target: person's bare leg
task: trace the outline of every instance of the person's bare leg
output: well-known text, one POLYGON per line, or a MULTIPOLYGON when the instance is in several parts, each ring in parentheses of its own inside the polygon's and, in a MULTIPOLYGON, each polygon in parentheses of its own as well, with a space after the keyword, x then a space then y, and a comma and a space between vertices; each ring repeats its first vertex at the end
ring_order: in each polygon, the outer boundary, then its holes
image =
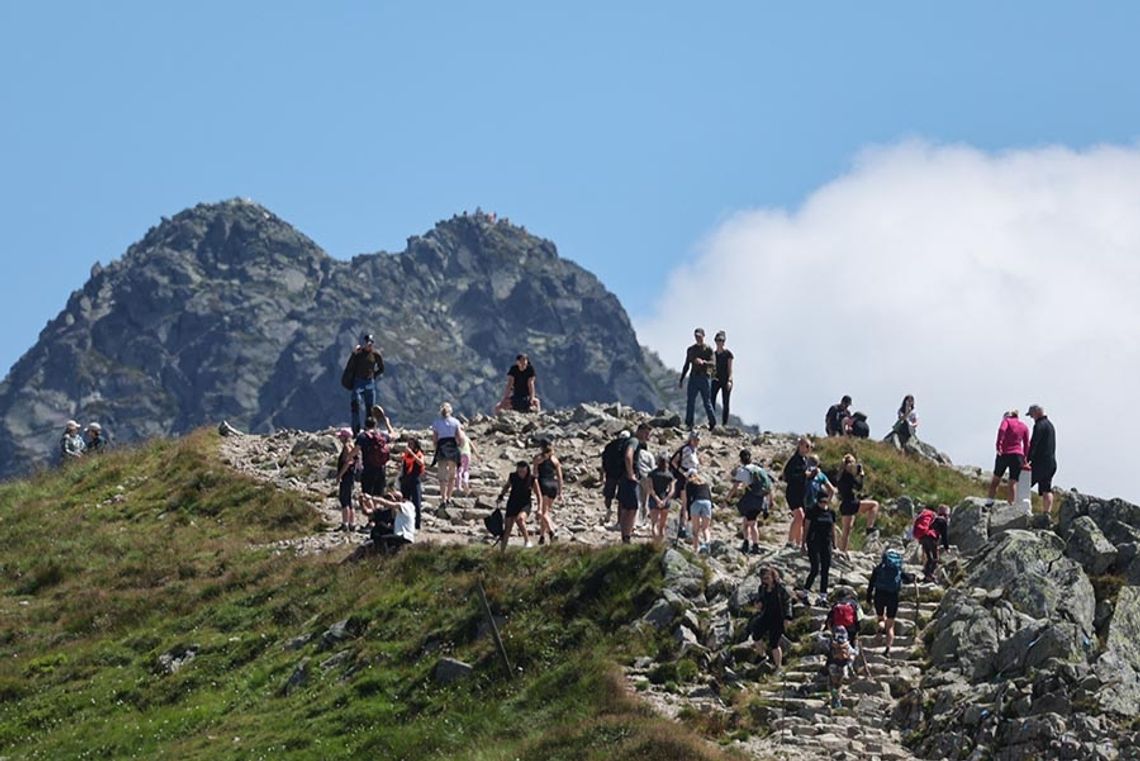
POLYGON ((788 542, 795 545, 798 548, 802 543, 804 513, 803 508, 797 508, 792 511, 792 521, 789 529, 788 542))
POLYGON ((1052 492, 1048 492, 1041 496, 1044 514, 1051 515, 1053 506, 1053 496, 1052 492))
POLYGON ((1000 477, 995 475, 991 479, 988 490, 988 499, 994 500, 996 496, 998 486, 1000 482, 1000 477))
POLYGON ((880 506, 878 502, 874 500, 862 500, 859 504, 859 512, 866 516, 867 528, 870 529, 874 527, 880 510, 880 506))
POLYGON ((782 647, 778 646, 772 649, 772 661, 776 670, 780 670, 782 667, 782 657, 783 659, 782 647))
POLYGON ((850 516, 844 515, 841 520, 842 524, 842 530, 838 545, 838 551, 846 553, 848 548, 849 537, 853 526, 854 516, 850 516))
POLYGON ((1011 478, 1009 482, 1008 497, 1008 501, 1011 505, 1015 503, 1016 498, 1017 486, 1017 480, 1011 478))
POLYGON ((502 537, 501 538, 501 549, 505 551, 508 545, 509 540, 514 522, 514 519, 508 519, 505 523, 502 537))
POLYGON ((637 509, 627 509, 619 507, 619 513, 618 511, 620 529, 623 543, 632 536, 634 524, 636 520, 637 513, 637 509))
POLYGON ((891 651, 895 637, 895 618, 886 618, 886 651, 891 651))

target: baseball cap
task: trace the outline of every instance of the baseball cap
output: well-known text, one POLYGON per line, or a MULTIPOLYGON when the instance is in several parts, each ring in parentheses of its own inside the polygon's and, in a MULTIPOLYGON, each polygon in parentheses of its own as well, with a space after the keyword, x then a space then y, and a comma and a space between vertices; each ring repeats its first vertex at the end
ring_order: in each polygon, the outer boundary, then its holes
POLYGON ((88 425, 88 430, 97 432, 101 432, 102 426, 97 422, 93 422, 88 425))
POLYGON ((704 328, 698 327, 694 329, 694 335, 699 335, 703 337, 705 334, 704 328))
POLYGON ((1035 412, 1040 412, 1042 407, 1038 404, 1030 404, 1025 414, 1031 415, 1035 412))
POLYGON ((348 440, 352 438, 352 430, 346 427, 338 430, 336 434, 337 438, 344 440, 348 440))
POLYGON ((361 343, 363 344, 370 343, 374 343, 374 338, 373 334, 369 333, 363 333, 361 336, 361 343))
POLYGON ((79 429, 80 425, 77 421, 73 420, 68 420, 65 427, 69 429, 73 428, 75 429, 79 429))
POLYGON ((699 441, 701 438, 700 432, 695 429, 689 432, 687 439, 689 441, 699 441))
POLYGON ((725 331, 721 330, 715 334, 714 339, 716 341, 722 341, 726 340, 726 335, 725 331))

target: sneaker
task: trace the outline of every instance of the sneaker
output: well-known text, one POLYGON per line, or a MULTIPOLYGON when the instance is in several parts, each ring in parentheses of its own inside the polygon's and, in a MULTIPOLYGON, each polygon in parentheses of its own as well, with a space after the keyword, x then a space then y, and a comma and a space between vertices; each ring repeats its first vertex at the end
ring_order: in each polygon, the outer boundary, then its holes
POLYGON ((751 547, 750 554, 757 555, 761 554, 760 544, 754 543, 751 547))
POLYGON ((345 532, 347 529, 347 524, 343 523, 341 523, 337 529, 336 530, 336 531, 341 532, 345 532))
POLYGON ((816 605, 820 607, 828 607, 828 597, 824 594, 821 593, 816 599, 816 605))
POLYGON ((527 539, 526 539, 524 543, 524 548, 530 548, 533 546, 531 540, 527 539))
POLYGON ((540 535, 538 542, 539 545, 544 545, 545 543, 545 535, 540 535))
POLYGON ((743 553, 748 553, 749 551, 749 543, 746 539, 742 544, 740 550, 743 553))
POLYGON ((881 532, 878 526, 869 527, 866 531, 867 536, 873 535, 877 535, 881 532))
POLYGON ((699 545, 698 552, 700 554, 709 554, 709 547, 707 543, 702 543, 699 545))

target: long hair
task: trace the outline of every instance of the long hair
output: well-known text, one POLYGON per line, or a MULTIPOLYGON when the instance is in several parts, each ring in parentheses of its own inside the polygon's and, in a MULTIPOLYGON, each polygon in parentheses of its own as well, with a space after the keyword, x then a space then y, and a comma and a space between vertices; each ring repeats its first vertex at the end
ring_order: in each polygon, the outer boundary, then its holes
POLYGON ((903 417, 913 410, 914 404, 914 396, 909 394, 903 398, 898 411, 898 416, 903 417))

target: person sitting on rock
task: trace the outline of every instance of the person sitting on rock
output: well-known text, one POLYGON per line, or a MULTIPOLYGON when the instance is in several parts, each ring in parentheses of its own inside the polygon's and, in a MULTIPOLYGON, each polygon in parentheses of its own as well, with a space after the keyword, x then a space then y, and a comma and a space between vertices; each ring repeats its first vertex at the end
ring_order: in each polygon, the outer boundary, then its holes
POLYGON ((878 618, 878 628, 885 633, 885 645, 884 656, 889 657, 895 636, 894 628, 898 610, 901 590, 904 583, 914 582, 914 576, 904 571, 902 553, 895 549, 887 549, 872 572, 868 582, 866 598, 869 604, 872 604, 878 618))
POLYGON ((61 461, 66 462, 72 460, 79 459, 85 453, 85 445, 83 437, 79 434, 80 428, 79 423, 73 420, 69 420, 66 424, 64 433, 60 440, 60 447, 61 461))
POLYGON ((829 680, 830 706, 833 710, 842 707, 842 692, 845 682, 853 675, 854 653, 849 641, 847 628, 837 627, 832 630, 826 663, 829 680))
POLYGON ((830 406, 827 411, 825 417, 825 432, 827 436, 839 436, 846 435, 850 422, 849 413, 849 409, 853 399, 848 395, 844 395, 838 403, 830 406))
POLYGON ((540 402, 535 391, 535 371, 526 354, 518 354, 515 362, 508 371, 505 390, 502 399, 496 406, 494 410, 496 414, 507 409, 525 413, 530 412, 539 412, 541 408, 540 402))
POLYGON ((915 401, 913 395, 907 394, 903 399, 897 412, 897 419, 889 434, 885 437, 884 441, 892 444, 898 449, 903 449, 911 439, 916 436, 918 424, 918 418, 915 408, 915 401))
POLYGON ((375 403, 376 389, 375 381, 384 374, 384 364, 382 356, 375 344, 373 334, 366 333, 361 336, 361 343, 355 346, 346 366, 345 375, 351 382, 351 402, 352 428, 354 435, 360 433, 362 411, 366 413, 375 403))
POLYGON ((995 461, 993 475, 989 486, 988 497, 991 503, 996 496, 998 487, 1004 475, 1008 472, 1009 488, 1008 500, 1011 505, 1015 501, 1017 484, 1025 463, 1030 444, 1029 428, 1019 417, 1018 409, 1013 409, 1004 413, 997 432, 995 461))
POLYGON ((372 545, 384 554, 396 553, 402 547, 413 543, 415 539, 415 508, 411 502, 403 499, 395 492, 390 492, 385 496, 374 497, 370 510, 373 526, 371 533, 372 545))
POLYGON ((770 565, 761 568, 757 602, 758 613, 749 621, 748 632, 758 652, 763 655, 766 647, 770 654, 775 671, 779 672, 782 667, 783 652, 781 641, 785 634, 786 621, 792 619, 792 609, 790 593, 782 582, 778 570, 770 565))
POLYGON ((868 422, 868 418, 866 414, 860 411, 855 411, 851 417, 850 436, 857 438, 866 439, 870 437, 870 428, 868 422))
POLYGON ((947 505, 939 505, 937 512, 928 507, 924 507, 916 518, 912 528, 912 534, 919 543, 923 551, 925 560, 924 566, 923 581, 927 583, 934 583, 936 579, 936 572, 940 554, 940 549, 949 549, 948 526, 951 511, 947 505))
POLYGON ((649 505, 651 533, 654 541, 664 541, 666 537, 668 516, 674 485, 674 478, 668 467, 668 457, 664 454, 659 454, 657 458, 656 467, 650 474, 649 505))
POLYGON ((755 523, 761 515, 768 518, 768 503, 772 487, 771 477, 763 467, 752 462, 752 452, 745 448, 739 454, 740 465, 734 473, 732 486, 727 497, 729 503, 743 490, 743 494, 737 507, 742 519, 742 529, 743 541, 740 552, 746 553, 759 554, 759 532, 755 523))
POLYGON ((362 465, 361 479, 361 508, 367 513, 372 507, 370 500, 374 497, 384 494, 387 488, 386 467, 390 457, 390 444, 395 432, 387 415, 378 407, 381 418, 370 416, 366 418, 364 430, 357 435, 355 445, 359 452, 362 465), (378 430, 378 419, 383 419, 386 431, 378 430))
POLYGON ((542 444, 539 455, 534 458, 533 465, 539 488, 540 497, 538 511, 539 545, 545 544, 547 537, 552 544, 555 539, 555 529, 551 516, 554 502, 560 498, 563 492, 563 477, 561 463, 555 453, 553 444, 548 441, 542 444))
POLYGON ((460 421, 452 415, 453 411, 451 403, 443 402, 439 409, 439 418, 432 423, 434 456, 432 464, 436 466, 440 493, 440 506, 445 507, 451 505, 455 482, 455 477, 461 457, 459 444, 466 436, 460 421))
POLYGON ((515 471, 510 474, 497 499, 497 505, 501 505, 505 496, 506 500, 504 529, 500 539, 501 548, 505 551, 513 527, 517 526, 520 534, 524 540, 524 547, 529 548, 531 544, 527 522, 532 507, 532 496, 541 503, 542 496, 538 482, 531 473, 530 463, 521 459, 516 465, 515 471))
POLYGON ((337 433, 337 437, 341 444, 341 448, 337 460, 336 480, 338 484, 338 499, 342 513, 342 521, 338 530, 350 532, 355 530, 355 512, 353 508, 353 492, 356 475, 356 467, 360 460, 359 453, 353 441, 353 435, 350 428, 341 428, 337 433))
POLYGON ((707 554, 709 550, 711 520, 713 509, 711 486, 697 469, 691 469, 686 475, 686 497, 691 517, 692 550, 697 553, 707 554))
POLYGON ((84 442, 85 452, 90 454, 102 452, 106 450, 108 442, 101 425, 97 422, 92 422, 87 427, 84 442))
POLYGON ((802 545, 804 536, 805 495, 806 487, 807 459, 813 446, 807 438, 802 437, 798 440, 796 451, 787 459, 782 472, 782 477, 786 484, 786 501, 791 514, 791 520, 787 541, 787 546, 797 548, 802 545))
POLYGON ((804 586, 809 592, 818 572, 820 581, 817 605, 826 607, 828 599, 827 594, 832 554, 835 544, 835 514, 830 505, 830 495, 821 488, 815 495, 814 504, 805 511, 805 518, 807 526, 802 550, 808 554, 810 566, 809 574, 804 586))
POLYGON ((604 447, 601 457, 601 466, 603 481, 603 497, 606 513, 603 525, 608 525, 612 519, 612 505, 620 484, 625 475, 625 468, 624 457, 626 445, 631 437, 631 433, 627 430, 622 430, 615 439, 611 441, 604 447))
POLYGON ((840 510, 842 529, 838 547, 841 552, 846 553, 855 517, 864 514, 867 524, 866 531, 867 535, 877 534, 879 530, 875 525, 879 510, 879 503, 874 500, 861 498, 859 494, 863 490, 864 476, 864 469, 853 454, 848 453, 843 456, 841 473, 837 481, 837 489, 840 496, 840 510))
POLYGON ((401 456, 399 485, 402 498, 411 501, 415 509, 415 527, 418 531, 421 527, 422 513, 422 478, 425 468, 425 458, 419 438, 411 438, 406 442, 405 451, 401 456))

